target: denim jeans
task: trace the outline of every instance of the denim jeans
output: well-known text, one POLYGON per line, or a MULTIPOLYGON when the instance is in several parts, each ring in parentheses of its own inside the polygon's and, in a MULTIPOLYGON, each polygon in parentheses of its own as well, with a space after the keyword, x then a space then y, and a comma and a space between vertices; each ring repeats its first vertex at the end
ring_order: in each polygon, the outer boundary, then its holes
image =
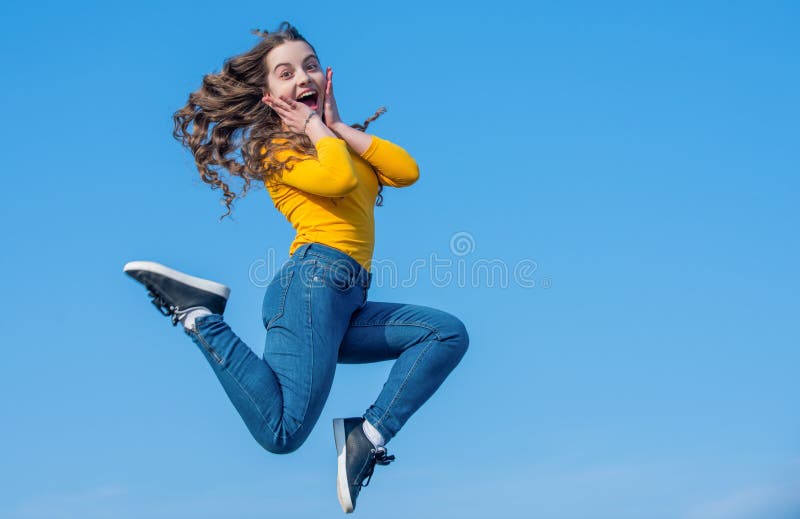
POLYGON ((195 329, 186 332, 199 347, 254 438, 269 452, 288 453, 295 450, 305 441, 319 418, 331 388, 337 363, 364 363, 395 360, 387 380, 377 398, 363 415, 387 441, 396 435, 413 413, 428 400, 464 355, 469 339, 465 326, 459 319, 443 311, 418 305, 366 301, 372 275, 346 253, 319 243, 301 245, 278 271, 267 288, 262 309, 263 323, 266 329, 266 345, 261 359, 228 327, 221 315, 208 315, 197 319, 195 329))

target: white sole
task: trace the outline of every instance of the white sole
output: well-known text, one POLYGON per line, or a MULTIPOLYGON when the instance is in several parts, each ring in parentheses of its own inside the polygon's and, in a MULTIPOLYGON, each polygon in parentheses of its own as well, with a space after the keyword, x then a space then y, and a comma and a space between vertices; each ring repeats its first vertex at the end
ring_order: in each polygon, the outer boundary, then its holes
POLYGON ((354 508, 350 498, 349 486, 347 481, 346 460, 346 440, 344 424, 344 419, 334 419, 333 424, 335 441, 337 453, 337 463, 338 467, 337 474, 337 492, 339 501, 343 511, 346 513, 352 513, 354 508))
POLYGON ((132 261, 125 264, 123 271, 127 272, 139 270, 153 272, 178 281, 185 284, 198 289, 215 294, 227 300, 230 294, 230 288, 222 284, 201 278, 192 276, 169 268, 159 263, 148 261, 132 261))

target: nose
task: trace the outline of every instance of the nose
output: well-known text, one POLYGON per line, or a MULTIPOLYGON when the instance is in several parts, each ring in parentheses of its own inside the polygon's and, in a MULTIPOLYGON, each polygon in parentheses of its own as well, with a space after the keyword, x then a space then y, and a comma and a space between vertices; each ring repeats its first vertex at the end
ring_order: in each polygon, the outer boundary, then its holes
POLYGON ((299 86, 303 86, 309 83, 311 80, 310 76, 306 70, 302 69, 296 73, 295 77, 297 78, 299 86))

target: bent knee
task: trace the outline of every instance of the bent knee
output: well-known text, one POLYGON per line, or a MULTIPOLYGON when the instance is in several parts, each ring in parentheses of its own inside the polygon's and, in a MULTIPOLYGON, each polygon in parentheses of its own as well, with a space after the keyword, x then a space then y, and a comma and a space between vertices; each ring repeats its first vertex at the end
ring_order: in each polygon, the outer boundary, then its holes
POLYGON ((302 442, 296 442, 298 443, 290 442, 277 443, 267 442, 260 442, 263 448, 271 453, 276 454, 288 454, 293 452, 297 450, 302 444, 302 442))
POLYGON ((274 434, 270 432, 264 432, 255 438, 261 446, 270 453, 277 454, 288 454, 297 450, 305 441, 308 435, 299 433, 293 434, 274 434))
POLYGON ((295 451, 304 443, 304 439, 298 440, 291 438, 286 439, 259 439, 259 443, 264 449, 273 454, 288 454, 295 451))
POLYGON ((463 356, 467 350, 469 345, 469 336, 466 327, 462 321, 454 316, 449 316, 445 324, 439 328, 440 339, 448 344, 459 356, 463 356))

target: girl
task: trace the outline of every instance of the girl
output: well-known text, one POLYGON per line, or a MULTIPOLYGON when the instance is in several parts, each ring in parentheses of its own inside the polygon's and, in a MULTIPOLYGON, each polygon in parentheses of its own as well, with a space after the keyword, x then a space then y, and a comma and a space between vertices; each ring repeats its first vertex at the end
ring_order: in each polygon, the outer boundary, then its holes
POLYGON ((401 147, 363 131, 381 112, 353 128, 341 122, 334 95, 331 68, 323 72, 314 48, 286 21, 274 33, 257 32, 262 40, 249 51, 226 61, 220 73, 205 75, 201 88, 191 94, 185 107, 175 113, 175 136, 192 151, 203 182, 222 190, 228 216, 235 195, 219 177, 221 168, 243 179, 243 195, 254 181, 265 183, 273 202, 297 231, 287 259, 267 287, 262 310, 267 342, 261 359, 233 333, 222 317, 230 291, 225 285, 183 273, 153 262, 137 261, 125 264, 124 271, 146 287, 156 307, 181 325, 204 355, 253 436, 268 452, 291 453, 305 441, 318 419, 331 388, 337 363, 361 363, 396 360, 381 393, 361 417, 334 419, 334 438, 338 456, 337 493, 344 512, 353 512, 360 489, 369 483, 375 464, 387 465, 394 459, 384 448, 412 415, 432 395, 464 355, 469 339, 463 323, 448 313, 424 306, 367 301, 374 240, 374 205, 380 205, 382 186, 407 187, 418 179, 417 163, 401 147))

